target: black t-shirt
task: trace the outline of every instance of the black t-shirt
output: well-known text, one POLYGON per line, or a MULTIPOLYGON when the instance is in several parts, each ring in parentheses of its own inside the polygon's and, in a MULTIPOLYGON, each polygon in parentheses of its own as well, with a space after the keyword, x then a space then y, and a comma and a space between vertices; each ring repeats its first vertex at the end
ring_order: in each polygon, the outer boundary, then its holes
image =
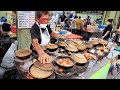
POLYGON ((109 38, 110 37, 110 33, 112 30, 112 24, 110 24, 106 26, 103 32, 103 36, 107 31, 110 31, 106 37, 104 38, 109 38))
POLYGON ((2 27, 3 31, 10 31, 12 29, 10 27, 11 25, 7 23, 3 23, 2 27))
POLYGON ((63 22, 65 20, 66 16, 65 15, 61 15, 60 18, 61 18, 61 22, 63 22))
MULTIPOLYGON (((35 23, 32 27, 30 31, 31 35, 31 39, 37 38, 39 42, 39 45, 41 43, 41 39, 40 30, 37 24, 35 23)), ((52 32, 52 31, 49 25, 47 25, 48 31, 50 35, 52 32)), ((41 28, 42 32, 44 32, 43 28, 42 30, 41 28)))

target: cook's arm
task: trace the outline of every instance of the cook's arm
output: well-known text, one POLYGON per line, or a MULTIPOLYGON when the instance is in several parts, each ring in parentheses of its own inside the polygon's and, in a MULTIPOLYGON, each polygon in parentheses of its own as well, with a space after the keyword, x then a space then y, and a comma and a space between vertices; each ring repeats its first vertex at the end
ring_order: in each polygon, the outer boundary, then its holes
POLYGON ((33 39, 32 40, 33 47, 38 54, 39 55, 43 54, 44 52, 42 48, 40 46, 38 42, 38 39, 35 38, 33 39))
POLYGON ((63 36, 54 32, 53 33, 52 31, 51 36, 58 38, 62 38, 63 36))

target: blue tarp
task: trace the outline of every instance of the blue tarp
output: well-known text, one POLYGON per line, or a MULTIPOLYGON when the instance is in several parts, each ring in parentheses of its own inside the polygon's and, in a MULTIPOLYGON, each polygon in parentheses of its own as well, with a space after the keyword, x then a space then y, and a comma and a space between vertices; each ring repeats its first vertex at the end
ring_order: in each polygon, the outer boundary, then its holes
POLYGON ((104 29, 105 27, 106 26, 98 25, 98 28, 104 29))

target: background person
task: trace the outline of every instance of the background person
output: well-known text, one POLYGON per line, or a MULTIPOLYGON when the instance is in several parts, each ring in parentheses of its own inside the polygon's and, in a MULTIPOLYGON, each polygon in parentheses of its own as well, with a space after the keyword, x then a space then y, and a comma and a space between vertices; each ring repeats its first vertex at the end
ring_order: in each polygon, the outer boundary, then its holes
POLYGON ((112 19, 108 19, 107 21, 107 25, 104 30, 103 32, 102 39, 109 40, 111 31, 112 31, 112 19))

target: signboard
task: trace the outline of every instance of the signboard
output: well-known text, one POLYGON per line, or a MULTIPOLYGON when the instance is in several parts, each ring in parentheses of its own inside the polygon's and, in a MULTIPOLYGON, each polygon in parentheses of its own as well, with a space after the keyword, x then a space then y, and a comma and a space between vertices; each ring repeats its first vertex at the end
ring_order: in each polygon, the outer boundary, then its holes
POLYGON ((35 11, 17 11, 18 25, 18 29, 25 28, 31 28, 32 26, 35 22, 35 11))

